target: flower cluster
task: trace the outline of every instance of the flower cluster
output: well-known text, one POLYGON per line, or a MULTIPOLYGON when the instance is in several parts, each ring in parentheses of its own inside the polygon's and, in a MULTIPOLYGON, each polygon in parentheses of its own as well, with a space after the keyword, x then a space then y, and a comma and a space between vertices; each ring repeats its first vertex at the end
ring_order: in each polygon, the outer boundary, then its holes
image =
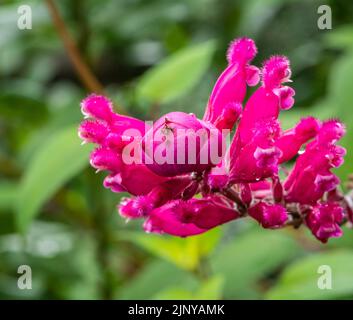
POLYGON ((275 229, 290 225, 297 227, 304 223, 316 238, 325 243, 331 237, 338 237, 342 235, 341 225, 352 218, 351 207, 339 189, 339 178, 331 171, 343 163, 345 149, 335 144, 346 133, 343 124, 337 120, 320 121, 311 117, 302 119, 294 128, 282 131, 278 118, 280 111, 293 107, 295 90, 284 83, 290 82, 291 72, 288 59, 283 56, 274 56, 265 61, 261 69, 250 64, 258 51, 252 39, 240 38, 230 44, 227 54, 228 65, 218 79, 211 93, 203 119, 199 119, 193 114, 173 112, 163 116, 154 123, 146 123, 137 119, 115 113, 111 102, 105 97, 93 94, 82 101, 81 108, 87 119, 80 126, 79 135, 84 141, 99 145, 91 154, 90 164, 98 170, 107 170, 109 174, 104 181, 104 186, 115 192, 128 192, 133 197, 123 199, 118 208, 120 215, 128 219, 144 218, 144 229, 148 232, 164 233, 184 237, 199 234, 229 221, 247 216, 256 220, 265 228, 275 229), (261 79, 261 83, 244 105, 247 86, 256 86, 261 79), (282 170, 282 164, 296 158, 292 171, 282 170), (225 148, 225 141, 234 128, 234 133, 229 148, 225 148))

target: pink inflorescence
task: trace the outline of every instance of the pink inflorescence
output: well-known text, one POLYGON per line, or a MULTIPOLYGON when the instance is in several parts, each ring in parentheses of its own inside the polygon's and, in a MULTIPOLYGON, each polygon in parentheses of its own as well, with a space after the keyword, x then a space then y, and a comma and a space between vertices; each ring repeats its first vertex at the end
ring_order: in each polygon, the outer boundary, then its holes
POLYGON ((103 185, 115 192, 128 192, 132 197, 123 199, 118 207, 120 215, 127 219, 144 218, 144 228, 147 232, 164 233, 184 237, 199 234, 229 221, 247 216, 253 218, 264 228, 276 229, 289 225, 296 227, 305 224, 316 238, 324 243, 330 238, 342 236, 341 224, 352 220, 351 203, 343 196, 339 188, 339 179, 331 170, 342 165, 346 150, 337 144, 346 131, 344 125, 338 120, 320 121, 312 117, 304 118, 293 128, 283 131, 278 118, 280 111, 290 109, 294 103, 295 90, 284 84, 290 81, 291 71, 288 59, 283 56, 274 56, 265 61, 261 70, 250 64, 258 52, 253 40, 241 37, 230 44, 227 54, 228 65, 218 79, 211 93, 203 118, 199 119, 193 114, 173 112, 163 116, 154 123, 146 123, 140 120, 115 113, 111 102, 107 98, 93 94, 82 101, 81 108, 86 118, 79 127, 79 135, 84 141, 99 145, 91 154, 90 163, 97 171, 109 171, 103 185), (284 171, 280 180, 281 165, 296 158, 291 172, 284 171), (261 79, 261 83, 248 100, 244 103, 247 86, 256 86, 261 79), (223 141, 235 127, 235 132, 228 149, 222 149, 223 141), (215 161, 210 151, 215 144, 217 154, 223 155, 215 161), (167 161, 159 161, 155 154, 167 161), (192 144, 194 153, 189 153, 192 144), (196 132, 202 132, 203 136, 198 136, 196 132))

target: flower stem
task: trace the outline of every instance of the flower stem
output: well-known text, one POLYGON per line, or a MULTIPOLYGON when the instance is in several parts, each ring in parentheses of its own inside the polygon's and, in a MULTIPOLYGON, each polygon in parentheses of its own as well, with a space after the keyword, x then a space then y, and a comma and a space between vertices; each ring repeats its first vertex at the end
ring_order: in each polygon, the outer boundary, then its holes
POLYGON ((53 22, 60 36, 65 47, 69 57, 76 70, 78 75, 85 86, 90 92, 100 93, 104 93, 103 87, 101 84, 91 71, 87 64, 84 61, 73 38, 72 37, 67 28, 54 1, 52 0, 46 0, 47 7, 52 17, 53 22))

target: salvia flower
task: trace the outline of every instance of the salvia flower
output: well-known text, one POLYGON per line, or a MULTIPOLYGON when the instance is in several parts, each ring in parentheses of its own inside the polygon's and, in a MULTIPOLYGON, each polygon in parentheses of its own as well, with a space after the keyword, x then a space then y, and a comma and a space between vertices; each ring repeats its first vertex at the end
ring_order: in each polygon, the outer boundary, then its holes
POLYGON ((329 238, 342 236, 341 224, 353 220, 352 197, 343 195, 339 187, 340 180, 332 170, 342 165, 346 150, 337 144, 345 133, 345 126, 337 119, 322 122, 312 117, 303 118, 292 129, 282 130, 279 118, 280 112, 290 109, 294 104, 295 89, 285 84, 291 82, 290 62, 286 57, 277 55, 269 58, 260 69, 250 64, 258 52, 253 39, 241 38, 231 42, 227 54, 227 66, 216 82, 209 98, 203 118, 199 120, 195 114, 175 111, 162 116, 155 122, 146 122, 114 112, 112 102, 104 96, 92 94, 82 101, 81 108, 85 118, 79 129, 79 135, 83 142, 98 145, 90 157, 90 164, 98 171, 108 172, 102 184, 114 192, 128 192, 131 196, 122 200, 118 207, 119 214, 126 219, 144 219, 143 226, 146 232, 163 233, 183 237, 200 234, 227 222, 248 216, 257 221, 263 228, 276 229, 291 225, 298 227, 305 224, 316 238, 325 244, 329 238), (248 86, 256 86, 261 79, 260 84, 248 100, 244 101, 248 86), (292 170, 281 173, 283 163, 295 160, 292 170), (229 145, 226 140, 230 139, 233 129, 234 133, 229 145))

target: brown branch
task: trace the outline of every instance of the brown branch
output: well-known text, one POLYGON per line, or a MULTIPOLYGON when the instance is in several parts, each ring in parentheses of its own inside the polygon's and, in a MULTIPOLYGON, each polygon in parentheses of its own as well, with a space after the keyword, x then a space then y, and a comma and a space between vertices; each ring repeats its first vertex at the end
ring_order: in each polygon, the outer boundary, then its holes
POLYGON ((47 6, 52 17, 53 22, 59 34, 68 54, 71 61, 75 68, 77 73, 85 87, 91 92, 100 93, 104 93, 103 87, 91 71, 88 66, 84 61, 80 53, 74 40, 66 27, 65 23, 61 17, 58 9, 56 5, 53 0, 46 0, 47 6))

